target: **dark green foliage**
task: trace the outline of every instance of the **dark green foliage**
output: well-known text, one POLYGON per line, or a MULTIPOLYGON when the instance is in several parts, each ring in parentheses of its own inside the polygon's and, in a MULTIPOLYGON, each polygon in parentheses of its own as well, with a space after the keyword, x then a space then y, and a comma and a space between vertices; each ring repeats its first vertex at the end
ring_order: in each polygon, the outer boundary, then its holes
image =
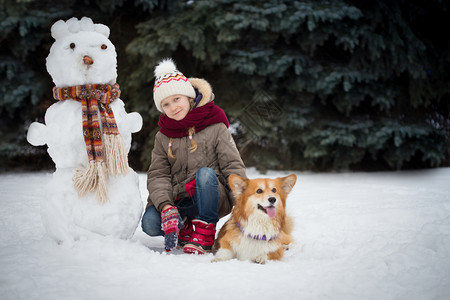
POLYGON ((49 83, 44 78, 45 67, 42 61, 42 50, 38 48, 45 43, 49 26, 51 26, 51 20, 67 13, 67 9, 56 6, 44 6, 37 8, 34 2, 27 3, 7 0, 3 2, 0 14, 0 47, 1 51, 0 58, 0 133, 1 137, 0 146, 0 166, 15 166, 20 165, 19 158, 31 155, 46 155, 45 149, 37 149, 27 144, 24 138, 28 124, 37 117, 39 112, 42 118, 44 111, 40 108, 49 83))
POLYGON ((2 117, 2 142, 0 149, 3 158, 15 146, 15 153, 28 149, 23 135, 29 122, 42 117, 50 97, 51 82, 45 71, 44 60, 52 41, 49 35, 51 24, 58 19, 87 15, 111 27, 111 38, 118 51, 118 79, 128 111, 138 110, 144 118, 144 129, 133 137, 133 151, 129 157, 134 167, 142 170, 148 168, 159 114, 154 107, 152 96, 154 66, 162 57, 173 57, 184 74, 190 77, 204 77, 212 84, 216 97, 216 103, 225 109, 233 125, 236 141, 246 164, 256 166, 260 169, 310 169, 314 170, 419 168, 448 165, 450 132, 449 76, 450 66, 450 41, 447 31, 450 21, 447 4, 440 0, 424 1, 235 1, 229 0, 211 1, 137 0, 85 1, 82 8, 73 1, 7 2, 0 24, 2 59, 0 66, 0 106, 2 117))
POLYGON ((216 91, 218 104, 225 108, 231 118, 240 125, 236 137, 246 163, 261 168, 344 169, 425 167, 442 165, 447 156, 449 112, 448 97, 449 45, 433 39, 428 34, 436 28, 426 30, 419 25, 430 18, 436 18, 444 22, 447 15, 445 5, 438 2, 427 6, 420 3, 380 1, 375 2, 317 1, 196 1, 168 12, 159 14, 138 26, 138 37, 128 46, 128 53, 140 61, 146 61, 133 73, 134 85, 152 84, 151 71, 160 58, 173 55, 187 75, 203 76, 212 82, 216 91), (262 102, 253 95, 268 94, 270 106, 280 108, 281 113, 270 120, 257 110, 249 110, 247 105, 258 106, 262 102), (436 115, 436 106, 443 110, 436 115))

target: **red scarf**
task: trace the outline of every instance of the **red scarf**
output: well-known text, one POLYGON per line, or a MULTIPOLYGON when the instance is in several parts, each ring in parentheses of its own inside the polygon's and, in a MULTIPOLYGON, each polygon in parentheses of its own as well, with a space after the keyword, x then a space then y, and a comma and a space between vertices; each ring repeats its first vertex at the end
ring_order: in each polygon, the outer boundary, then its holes
POLYGON ((199 132, 204 129, 210 125, 218 123, 224 123, 229 128, 229 122, 223 110, 219 107, 214 104, 214 101, 207 104, 193 109, 188 113, 184 119, 177 121, 168 117, 164 114, 160 115, 158 124, 160 128, 161 133, 171 138, 178 138, 188 136, 188 129, 195 126, 195 133, 199 132))

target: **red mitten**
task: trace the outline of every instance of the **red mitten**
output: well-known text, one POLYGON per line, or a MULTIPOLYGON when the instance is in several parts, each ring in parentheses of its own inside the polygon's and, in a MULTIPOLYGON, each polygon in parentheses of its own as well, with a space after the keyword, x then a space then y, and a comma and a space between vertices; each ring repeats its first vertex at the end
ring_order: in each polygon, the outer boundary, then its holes
POLYGON ((172 206, 161 212, 161 219, 162 229, 165 233, 165 250, 170 251, 176 248, 178 240, 178 233, 181 228, 183 228, 183 222, 176 207, 172 206))

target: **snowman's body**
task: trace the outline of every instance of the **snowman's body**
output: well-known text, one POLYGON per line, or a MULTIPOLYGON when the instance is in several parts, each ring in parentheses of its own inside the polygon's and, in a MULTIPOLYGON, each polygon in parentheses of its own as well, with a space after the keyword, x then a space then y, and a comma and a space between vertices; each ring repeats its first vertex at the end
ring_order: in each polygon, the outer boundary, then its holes
MULTIPOLYGON (((83 135, 82 114, 82 106, 80 102, 71 99, 56 102, 47 109, 45 116, 45 125, 37 122, 32 123, 28 131, 27 139, 33 146, 48 144, 48 152, 55 164, 56 170, 46 188, 46 192, 41 203, 41 214, 43 223, 49 236, 60 242, 69 243, 83 237, 97 234, 114 236, 126 239, 133 235, 141 217, 143 206, 139 188, 138 176, 130 167, 125 174, 107 176, 106 183, 108 202, 99 205, 95 193, 90 192, 85 196, 80 198, 73 185, 73 177, 77 169, 86 167, 89 160, 83 135)), ((92 84, 115 84, 117 75, 116 68, 116 54, 113 44, 108 40, 109 28, 100 24, 94 24, 90 18, 77 19, 73 18, 66 22, 58 21, 52 26, 52 36, 56 39, 47 58, 47 69, 57 87, 65 87, 92 84)), ((131 134, 140 130, 142 126, 142 117, 137 113, 126 113, 123 101, 117 97, 110 105, 127 154, 131 146, 131 134)))

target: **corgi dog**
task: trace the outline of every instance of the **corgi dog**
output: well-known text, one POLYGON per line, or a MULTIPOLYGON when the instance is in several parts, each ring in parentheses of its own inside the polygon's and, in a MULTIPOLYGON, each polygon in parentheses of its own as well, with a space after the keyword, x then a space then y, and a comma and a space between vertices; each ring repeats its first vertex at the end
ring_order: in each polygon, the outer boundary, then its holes
POLYGON ((232 173, 229 178, 230 186, 236 198, 236 202, 229 220, 220 229, 215 245, 218 250, 212 262, 218 262, 236 258, 240 260, 249 260, 263 265, 268 260, 279 260, 284 256, 284 251, 293 240, 291 234, 293 223, 290 217, 286 215, 286 199, 297 181, 297 177, 295 174, 274 179, 246 179, 232 173))

